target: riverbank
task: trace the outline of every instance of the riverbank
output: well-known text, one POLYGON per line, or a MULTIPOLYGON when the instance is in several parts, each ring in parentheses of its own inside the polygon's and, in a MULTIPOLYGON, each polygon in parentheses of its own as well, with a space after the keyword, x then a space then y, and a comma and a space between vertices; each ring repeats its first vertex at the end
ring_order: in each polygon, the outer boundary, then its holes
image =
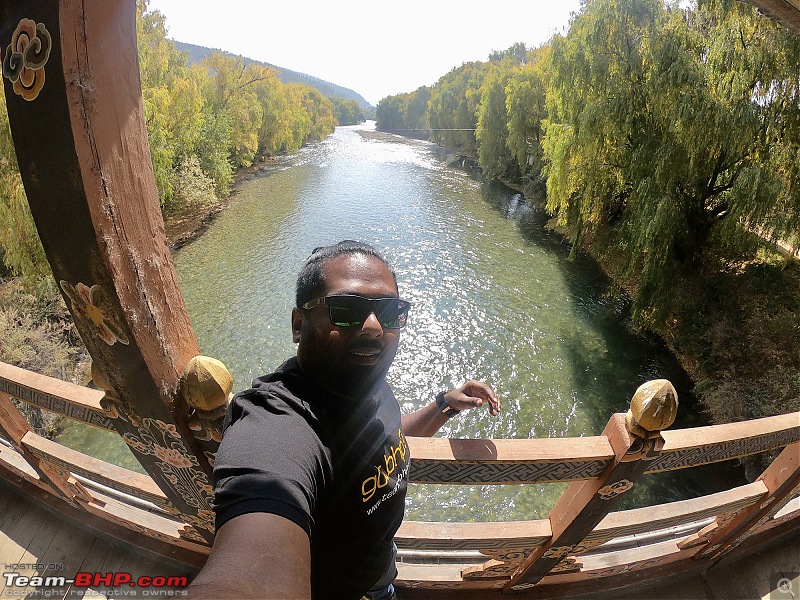
POLYGON ((228 207, 228 198, 235 195, 239 184, 251 178, 274 163, 276 158, 263 158, 252 165, 238 170, 233 177, 233 184, 228 197, 224 199, 216 199, 210 203, 190 207, 172 214, 164 214, 164 220, 165 233, 169 247, 174 252, 192 241, 204 233, 218 215, 223 210, 228 207))
MULTIPOLYGON (((694 383, 694 392, 710 422, 716 424, 753 419, 800 410, 800 262, 792 252, 763 240, 756 240, 760 246, 756 256, 743 257, 719 247, 713 256, 706 257, 703 270, 675 282, 674 291, 676 301, 669 317, 664 324, 639 323, 641 329, 662 339, 694 383)), ((606 252, 607 244, 598 238, 584 240, 583 250, 606 274, 620 291, 632 295, 635 278, 625 280, 613 256, 606 252)), ((543 185, 526 187, 522 182, 502 181, 505 185, 523 194, 527 203, 538 209, 544 209, 545 202, 543 185)), ((468 156, 446 161, 453 166, 481 171, 468 156)), ((389 141, 401 140, 401 136, 383 134, 382 140, 389 141)))
MULTIPOLYGON (((800 263, 795 252, 752 235, 759 251, 753 256, 742 257, 731 250, 720 247, 705 257, 704 269, 674 282, 675 301, 671 313, 664 323, 645 322, 637 325, 643 330, 656 335, 662 339, 694 383, 694 392, 712 425, 761 418, 800 410, 800 263)), ((620 290, 632 296, 636 278, 623 278, 622 269, 608 249, 608 242, 597 236, 584 239, 581 251, 594 260, 620 290)), ((758 461, 750 460, 748 476, 758 475, 760 465, 758 461)), ((545 201, 525 199, 532 205, 542 209, 545 201)))

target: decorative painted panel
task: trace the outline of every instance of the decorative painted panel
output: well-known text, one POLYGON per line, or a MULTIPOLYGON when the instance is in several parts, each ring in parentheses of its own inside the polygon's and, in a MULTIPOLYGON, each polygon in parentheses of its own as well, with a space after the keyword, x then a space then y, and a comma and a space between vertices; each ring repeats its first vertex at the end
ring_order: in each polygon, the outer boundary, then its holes
POLYGON ((608 462, 600 460, 546 463, 526 462, 485 463, 450 461, 444 462, 415 460, 412 456, 412 461, 409 481, 416 483, 446 483, 487 484, 557 482, 591 479, 599 476, 607 466, 608 462))
POLYGON ((697 447, 664 452, 652 464, 646 473, 652 473, 678 469, 710 463, 719 462, 783 447, 800 440, 800 427, 749 438, 736 440, 697 447))
POLYGON ((48 393, 15 383, 6 379, 0 378, 0 392, 4 392, 19 400, 94 426, 109 430, 114 431, 112 423, 108 416, 100 409, 95 410, 88 406, 73 403, 48 393))

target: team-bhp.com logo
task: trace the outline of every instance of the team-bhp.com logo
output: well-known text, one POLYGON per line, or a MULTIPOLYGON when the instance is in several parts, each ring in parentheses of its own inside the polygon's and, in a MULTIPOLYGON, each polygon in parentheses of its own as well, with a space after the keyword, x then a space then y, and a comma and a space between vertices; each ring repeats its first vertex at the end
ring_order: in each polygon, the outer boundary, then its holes
POLYGON ((188 584, 188 578, 184 576, 145 576, 133 577, 131 573, 125 572, 78 572, 71 579, 64 576, 46 575, 28 575, 16 572, 3 572, 3 578, 5 587, 2 596, 16 596, 15 591, 27 595, 32 587, 46 594, 47 590, 55 588, 65 589, 69 586, 76 590, 94 588, 114 588, 114 596, 130 595, 143 596, 180 596, 186 593, 184 589, 188 584), (126 588, 130 590, 131 594, 124 594, 126 588), (137 588, 135 592, 130 588, 137 588))

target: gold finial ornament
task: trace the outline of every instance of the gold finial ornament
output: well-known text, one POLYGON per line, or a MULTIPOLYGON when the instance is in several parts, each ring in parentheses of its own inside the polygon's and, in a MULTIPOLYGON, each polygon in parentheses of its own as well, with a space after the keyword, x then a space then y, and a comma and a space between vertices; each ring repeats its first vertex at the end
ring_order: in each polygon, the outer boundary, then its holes
POLYGON ((204 356, 197 356, 192 358, 184 370, 181 380, 181 390, 184 398, 189 405, 201 411, 211 412, 226 405, 233 386, 232 377, 223 363, 213 358, 204 356))
POLYGON ((660 379, 646 382, 638 388, 633 397, 630 404, 630 409, 627 413, 625 418, 628 429, 635 435, 642 438, 650 438, 667 428, 673 423, 677 415, 678 399, 677 393, 671 382, 665 379, 660 379))

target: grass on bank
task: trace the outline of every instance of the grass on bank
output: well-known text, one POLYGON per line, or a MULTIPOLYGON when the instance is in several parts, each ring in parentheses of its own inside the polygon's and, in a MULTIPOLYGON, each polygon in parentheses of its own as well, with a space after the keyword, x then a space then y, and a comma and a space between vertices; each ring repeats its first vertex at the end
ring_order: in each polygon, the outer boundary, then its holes
MULTIPOLYGON (((695 384, 694 392, 712 424, 726 423, 800 411, 800 260, 779 254, 767 241, 759 240, 757 251, 746 259, 715 244, 704 258, 702 271, 685 274, 674 282, 668 317, 661 322, 646 321, 639 326, 662 337, 695 384)), ((623 278, 620 257, 615 257, 609 239, 584 240, 584 248, 622 289, 631 290, 637 285, 636 275, 623 278)))
MULTIPOLYGON (((0 279, 0 361, 48 376, 76 383, 82 382, 88 369, 88 355, 82 343, 65 304, 52 279, 14 279, 0 279)), ((49 437, 55 435, 62 425, 60 416, 34 406, 15 401, 16 405, 25 417, 36 433, 49 437)))
POLYGON ((720 423, 758 418, 800 410, 800 263, 762 248, 754 260, 740 261, 718 256, 716 267, 709 275, 690 281, 679 296, 673 324, 659 332, 669 342, 695 381, 696 388, 713 422, 720 423))

